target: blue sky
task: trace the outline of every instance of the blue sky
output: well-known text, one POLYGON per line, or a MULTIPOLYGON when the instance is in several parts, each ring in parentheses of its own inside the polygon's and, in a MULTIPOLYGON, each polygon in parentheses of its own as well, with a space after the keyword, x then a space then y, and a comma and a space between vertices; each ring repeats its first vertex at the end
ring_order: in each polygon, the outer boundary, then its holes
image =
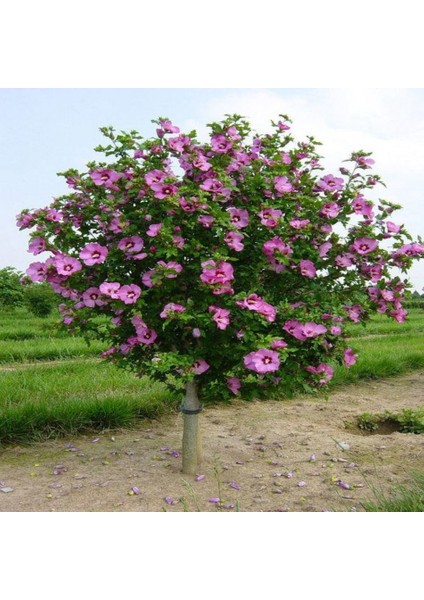
MULTIPOLYGON (((47 206, 55 196, 69 191, 63 180, 55 174, 70 167, 83 169, 86 163, 97 155, 91 149, 102 141, 99 126, 112 125, 119 130, 135 129, 147 137, 154 134, 153 117, 168 116, 184 130, 196 129, 202 139, 206 134, 205 123, 221 119, 225 113, 238 113, 247 117, 258 131, 263 132, 280 113, 287 113, 293 120, 293 132, 297 140, 311 134, 323 143, 321 150, 326 171, 335 173, 343 160, 354 150, 372 151, 376 162, 375 169, 384 179, 388 189, 378 187, 378 196, 402 204, 403 210, 396 214, 395 222, 404 223, 414 236, 424 233, 424 89, 416 88, 383 89, 361 88, 233 88, 208 88, 54 89, 2 88, 0 92, 0 175, 2 183, 0 197, 3 214, 0 244, 0 268, 11 265, 23 271, 34 258, 27 251, 28 234, 15 228, 15 215, 23 209, 47 206)), ((421 291, 424 285, 424 265, 416 265, 409 276, 415 288, 421 291)))

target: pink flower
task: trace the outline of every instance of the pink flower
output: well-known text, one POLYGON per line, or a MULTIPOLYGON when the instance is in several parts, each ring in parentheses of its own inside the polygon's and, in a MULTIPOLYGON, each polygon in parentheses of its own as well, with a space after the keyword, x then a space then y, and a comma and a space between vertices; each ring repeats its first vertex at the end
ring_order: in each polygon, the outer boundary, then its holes
POLYGON ((46 276, 47 272, 47 264, 39 262, 35 262, 30 264, 28 268, 26 269, 26 273, 30 278, 33 282, 41 282, 45 281, 46 276))
POLYGON ((305 338, 313 338, 323 334, 326 333, 327 329, 325 326, 312 322, 308 322, 303 325, 301 330, 305 338))
POLYGON ((375 250, 378 246, 378 241, 374 239, 365 237, 363 238, 359 238, 355 240, 351 247, 353 251, 357 252, 358 254, 363 255, 367 254, 375 250))
POLYGON ((393 253, 393 257, 404 256, 416 256, 424 253, 424 245, 419 243, 409 243, 411 244, 406 244, 402 246, 393 253))
POLYGON ((282 329, 297 339, 301 340, 302 341, 306 339, 306 337, 303 332, 302 327, 302 323, 296 320, 287 320, 284 325, 282 329))
POLYGON ((288 193, 293 191, 293 185, 291 184, 286 176, 278 176, 274 177, 274 186, 278 194, 277 194, 280 198, 284 193, 288 193))
POLYGON ((118 248, 123 251, 129 254, 135 254, 139 252, 144 246, 144 242, 142 238, 138 236, 133 236, 129 237, 123 238, 118 242, 118 248))
POLYGON ((312 261, 308 260, 302 260, 304 259, 300 260, 300 270, 301 274, 305 277, 312 278, 316 276, 316 269, 312 261))
POLYGON ((400 232, 402 226, 396 224, 390 221, 387 221, 386 225, 388 233, 393 233, 395 234, 400 232))
POLYGON ((214 293, 232 293, 232 290, 228 283, 234 279, 234 271, 231 264, 223 261, 217 263, 213 260, 209 260, 201 263, 203 270, 200 276, 201 281, 207 284, 215 287, 214 293))
POLYGON ((46 243, 44 239, 40 237, 36 237, 31 240, 31 241, 28 248, 28 251, 35 255, 37 255, 45 251, 46 249, 46 243))
POLYGON ((215 217, 208 215, 202 215, 198 217, 198 222, 202 224, 205 228, 210 229, 214 221, 215 221, 215 217))
POLYGON ((192 336, 195 338, 197 338, 201 337, 201 332, 199 328, 193 328, 192 332, 192 336))
POLYGON ((340 212, 341 208, 339 206, 336 202, 325 203, 324 205, 319 212, 320 215, 327 218, 333 218, 337 217, 340 212))
POLYGON ((322 258, 326 256, 328 252, 331 248, 332 247, 332 243, 330 242, 325 242, 318 247, 319 252, 319 256, 322 258))
POLYGON ((79 256, 87 266, 104 263, 107 257, 108 253, 108 248, 97 243, 89 243, 83 248, 79 254, 79 256))
POLYGON ((405 309, 400 308, 390 311, 390 316, 392 316, 397 322, 402 323, 404 322, 408 313, 409 312, 405 309))
POLYGON ((241 387, 241 383, 239 379, 236 377, 232 377, 227 379, 227 385, 230 390, 233 394, 238 395, 241 387))
POLYGON ((90 287, 84 292, 82 296, 82 300, 85 306, 90 307, 101 306, 105 303, 100 298, 101 293, 99 288, 95 287, 90 287))
POLYGON ((174 243, 177 248, 181 249, 183 248, 185 244, 185 240, 183 237, 179 236, 173 236, 173 238, 172 238, 174 243))
POLYGON ((340 267, 347 267, 352 266, 353 262, 354 255, 347 253, 348 254, 340 255, 336 256, 336 265, 340 267))
POLYGON ((280 209, 266 208, 261 211, 258 214, 261 220, 261 223, 266 226, 272 228, 276 227, 278 224, 278 219, 283 216, 283 212, 280 209))
POLYGON ((192 163, 194 167, 204 172, 207 172, 212 166, 207 160, 205 156, 204 156, 199 152, 196 157, 193 161, 192 163))
POLYGON ((341 327, 334 325, 333 324, 330 328, 330 333, 333 335, 337 336, 341 335, 342 331, 341 327))
POLYGON ((237 229, 241 229, 248 226, 249 222, 249 212, 244 209, 240 209, 232 207, 227 210, 230 214, 230 220, 233 226, 237 228, 237 229))
POLYGON ((209 312, 214 313, 212 318, 215 322, 219 330, 225 330, 230 323, 229 314, 230 316, 230 310, 225 309, 214 306, 209 306, 209 312))
POLYGON ((117 292, 118 298, 126 304, 132 304, 136 302, 141 295, 141 291, 140 287, 134 284, 125 285, 120 288, 117 292))
POLYGON ((114 185, 122 176, 122 174, 110 169, 99 169, 92 172, 90 176, 95 184, 95 185, 100 186, 104 186, 110 189, 119 189, 114 185))
POLYGON ((279 260, 279 256, 287 257, 291 255, 293 251, 290 246, 283 242, 281 238, 275 237, 270 240, 264 243, 263 248, 263 252, 266 256, 267 260, 272 266, 273 270, 278 273, 282 272, 285 268, 285 264, 281 264, 279 260))
POLYGON ((244 365, 248 369, 258 373, 264 373, 277 371, 280 365, 280 361, 278 353, 272 350, 262 348, 257 351, 250 353, 244 357, 244 365))
POLYGON ((165 172, 155 169, 145 174, 144 179, 147 185, 150 186, 154 184, 160 183, 163 182, 167 175, 165 172))
POLYGON ((233 145, 231 141, 227 139, 224 135, 220 134, 212 135, 211 142, 211 147, 212 151, 218 154, 224 154, 231 149, 233 145))
POLYGON ((317 367, 310 366, 306 367, 306 371, 313 374, 320 375, 319 384, 323 385, 329 382, 332 378, 335 370, 331 366, 324 363, 320 363, 317 367))
POLYGON ((354 354, 352 349, 351 348, 347 348, 344 352, 343 361, 344 361, 344 365, 348 368, 356 363, 356 360, 358 356, 358 354, 354 354))
POLYGON ((166 119, 167 120, 161 120, 160 123, 160 128, 156 130, 158 137, 162 137, 166 133, 179 133, 180 129, 176 126, 173 125, 171 121, 166 119))
POLYGON ((206 360, 200 359, 194 362, 191 368, 191 371, 198 375, 202 374, 210 368, 210 365, 205 361, 206 360))
POLYGON ((64 255, 59 255, 54 258, 54 262, 57 272, 61 275, 69 276, 77 272, 82 269, 81 263, 77 260, 68 256, 64 255))
POLYGON ((158 261, 157 264, 161 269, 162 273, 166 278, 171 279, 176 278, 178 274, 182 272, 183 268, 182 265, 174 261, 164 262, 166 261, 158 261))
POLYGON ((355 214, 360 214, 370 219, 374 217, 373 207, 373 203, 368 201, 360 194, 358 194, 353 201, 352 204, 355 214))
POLYGON ((349 306, 347 305, 343 307, 347 313, 349 319, 356 323, 360 323, 360 318, 362 314, 362 309, 360 305, 355 305, 349 306))
POLYGON ((146 235, 150 237, 156 237, 161 229, 163 225, 162 223, 156 223, 158 224, 153 224, 149 226, 148 230, 146 231, 146 235))
POLYGON ((299 230, 303 228, 309 224, 311 220, 307 219, 294 219, 289 222, 289 223, 293 228, 299 230))
POLYGON ((284 340, 280 339, 277 339, 273 341, 271 345, 271 349, 276 350, 283 349, 287 347, 288 345, 284 340))
POLYGON ((179 304, 173 303, 167 303, 164 308, 160 314, 160 317, 164 319, 174 315, 185 311, 186 309, 185 307, 179 304))
POLYGON ((244 249, 244 245, 242 241, 245 237, 240 233, 232 231, 229 231, 224 238, 224 242, 228 245, 228 247, 238 252, 244 249))
POLYGON ((103 282, 99 287, 101 293, 104 295, 111 297, 113 299, 118 299, 119 297, 118 292, 120 288, 121 287, 119 283, 115 282, 103 282))
POLYGON ((330 174, 320 179, 317 185, 318 189, 325 191, 333 192, 340 191, 343 189, 344 182, 342 178, 338 178, 330 174))
POLYGON ((164 199, 171 196, 175 195, 178 190, 177 186, 167 183, 159 182, 161 183, 154 183, 149 186, 155 192, 154 197, 158 199, 164 199))
POLYGON ((276 311, 275 307, 269 304, 256 294, 251 294, 242 300, 236 302, 236 304, 242 308, 245 308, 257 312, 266 318, 267 321, 271 322, 275 321, 276 315, 276 311))
POLYGON ((137 329, 137 340, 141 343, 145 345, 150 345, 154 343, 158 336, 157 335, 156 331, 147 327, 141 327, 137 329))

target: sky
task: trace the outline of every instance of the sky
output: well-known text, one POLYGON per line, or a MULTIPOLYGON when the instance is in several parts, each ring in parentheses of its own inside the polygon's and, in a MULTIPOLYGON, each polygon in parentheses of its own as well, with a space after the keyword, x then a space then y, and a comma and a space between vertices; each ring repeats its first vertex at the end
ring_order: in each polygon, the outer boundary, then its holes
MULTIPOLYGON (((184 131, 195 129, 201 139, 205 139, 208 130, 206 124, 224 118, 225 114, 237 113, 246 117, 258 132, 270 131, 270 122, 281 113, 289 115, 293 122, 292 132, 297 141, 311 134, 322 143, 320 151, 325 172, 336 174, 343 161, 354 151, 359 149, 372 152, 376 163, 373 170, 381 175, 387 187, 377 186, 373 199, 384 198, 402 205, 403 209, 394 215, 395 222, 404 224, 414 237, 424 233, 424 88, 285 88, 65 88, 1 88, 0 93, 0 166, 2 221, 0 244, 0 268, 12 266, 23 272, 35 258, 27 252, 28 232, 17 230, 14 217, 24 208, 40 208, 49 205, 54 196, 71 192, 62 178, 57 176, 58 172, 71 168, 83 169, 88 161, 100 156, 92 149, 103 140, 98 128, 111 124, 118 130, 137 129, 145 138, 154 135, 155 127, 151 120, 158 117, 168 117, 184 131)), ((421 293, 424 286, 424 264, 417 264, 408 274, 414 288, 421 293)))

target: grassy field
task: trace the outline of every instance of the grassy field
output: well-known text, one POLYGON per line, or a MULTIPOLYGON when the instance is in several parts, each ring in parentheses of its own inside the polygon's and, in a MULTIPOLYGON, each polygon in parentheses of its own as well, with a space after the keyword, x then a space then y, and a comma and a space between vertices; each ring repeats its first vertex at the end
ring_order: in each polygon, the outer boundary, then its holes
MULTIPOLYGON (((89 347, 82 338, 71 336, 59 329, 55 318, 38 319, 21 310, 0 315, 0 444, 23 443, 58 435, 112 427, 129 426, 139 418, 156 416, 176 407, 179 399, 174 397, 160 385, 125 372, 96 358, 104 348, 100 342, 93 342, 89 347)), ((357 364, 349 369, 337 368, 332 385, 344 385, 368 378, 388 377, 424 367, 424 310, 411 309, 408 321, 401 325, 378 314, 365 329, 359 325, 349 326, 351 347, 360 354, 357 364)))

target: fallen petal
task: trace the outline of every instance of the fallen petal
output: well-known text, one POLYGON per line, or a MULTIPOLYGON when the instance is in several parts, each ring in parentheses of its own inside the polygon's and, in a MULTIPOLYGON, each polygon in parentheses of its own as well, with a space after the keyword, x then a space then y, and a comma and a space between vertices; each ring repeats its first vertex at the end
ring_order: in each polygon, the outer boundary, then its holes
POLYGON ((297 483, 298 488, 299 487, 303 487, 306 486, 306 482, 305 481, 301 481, 297 483))
POLYGON ((230 487, 234 489, 239 490, 241 489, 239 484, 235 482, 231 482, 229 485, 230 487))
POLYGON ((294 474, 293 471, 289 471, 285 476, 287 477, 285 478, 292 478, 294 474))
POLYGON ((131 488, 135 495, 139 495, 140 493, 140 491, 138 487, 134 486, 131 488))
POLYGON ((176 503, 176 502, 172 497, 168 496, 164 498, 164 501, 169 505, 175 505, 176 503))
POLYGON ((201 481, 205 479, 205 475, 204 474, 200 474, 195 477, 195 481, 201 481))
POLYGON ((316 456, 317 455, 313 454, 309 457, 309 462, 313 462, 316 461, 316 456))
POLYGON ((92 439, 92 443, 94 443, 98 442, 100 438, 98 437, 92 439))
POLYGON ((220 499, 215 497, 214 498, 210 498, 208 501, 208 502, 218 504, 216 503, 220 503, 220 499))
POLYGON ((340 480, 335 484, 342 488, 347 490, 351 489, 351 486, 347 483, 341 480, 340 480))
POLYGON ((234 508, 234 504, 225 504, 224 503, 223 508, 228 509, 232 509, 234 508))

